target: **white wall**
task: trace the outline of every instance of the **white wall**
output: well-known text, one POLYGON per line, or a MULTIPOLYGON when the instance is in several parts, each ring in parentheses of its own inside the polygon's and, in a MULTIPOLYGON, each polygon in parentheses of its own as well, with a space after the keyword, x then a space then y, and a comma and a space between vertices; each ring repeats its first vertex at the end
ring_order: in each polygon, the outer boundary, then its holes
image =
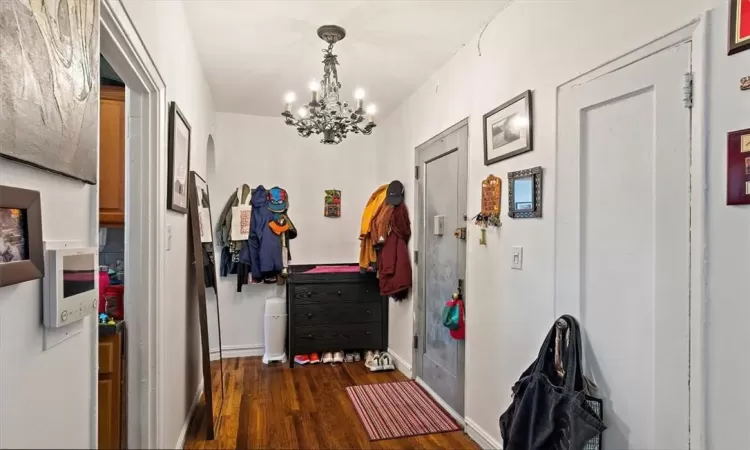
MULTIPOLYGON (((92 339, 93 318, 85 318, 82 332, 47 351, 43 351, 43 329, 41 325, 41 281, 31 281, 0 288, 0 448, 89 448, 91 433, 90 421, 92 400, 91 384, 96 374, 91 362, 96 343, 92 339)), ((42 229, 44 240, 75 240, 94 245, 98 236, 93 233, 95 196, 95 187, 0 158, 0 184, 37 190, 41 192, 42 229)))
POLYGON ((726 57, 728 11, 726 4, 710 12, 709 65, 711 74, 708 96, 709 100, 708 205, 708 292, 706 365, 708 386, 708 448, 715 450, 750 448, 750 432, 746 429, 750 418, 750 391, 745 387, 735 388, 736 374, 750 374, 750 362, 747 349, 750 336, 748 321, 750 314, 750 288, 747 283, 750 278, 750 206, 726 206, 726 190, 727 132, 750 128, 750 92, 739 92, 739 79, 750 74, 750 51, 726 57))
MULTIPOLYGON (((716 0, 629 0, 576 0, 555 2, 513 2, 489 24, 481 37, 479 57, 476 38, 470 42, 397 109, 380 124, 377 142, 378 179, 382 182, 392 178, 405 180, 409 207, 414 208, 413 183, 414 148, 465 117, 469 117, 469 215, 479 212, 481 180, 491 173, 506 178, 508 172, 541 165, 545 168, 544 218, 537 220, 512 220, 504 215, 502 229, 487 231, 487 247, 478 245, 479 228, 469 225, 467 265, 466 420, 487 432, 491 438, 500 441, 498 418, 510 402, 510 387, 535 356, 545 333, 556 316, 554 306, 554 244, 556 113, 556 88, 569 80, 683 25, 714 4, 716 0), (493 108, 527 89, 533 89, 534 115, 534 151, 490 166, 483 164, 482 115, 493 108), (510 270, 511 246, 524 245, 524 270, 510 270)), ((403 360, 412 361, 412 304, 411 300, 390 306, 390 346, 403 360)), ((747 214, 735 211, 725 213, 738 228, 743 219, 747 230, 747 214)), ((721 82, 736 89, 738 75, 721 82)), ((731 249, 735 257, 748 250, 746 246, 731 249)), ((738 289, 726 275, 714 275, 738 289)), ((721 181, 713 179, 712 184, 721 190, 721 181)), ((723 149, 713 158, 723 158, 723 149)))
MULTIPOLYGON (((215 222, 229 196, 244 182, 253 188, 261 184, 268 189, 277 185, 287 190, 289 197, 289 216, 298 230, 298 237, 290 243, 292 259, 289 264, 342 263, 358 262, 359 248, 359 230, 362 211, 371 193, 376 189, 375 162, 375 137, 351 135, 340 145, 322 145, 316 135, 306 139, 298 136, 295 128, 285 125, 282 117, 266 117, 224 113, 217 113, 216 118, 216 176, 209 180, 212 205, 212 217, 215 222), (325 189, 337 189, 342 192, 341 218, 327 218, 323 216, 325 189)), ((245 285, 240 293, 236 293, 236 274, 219 280, 220 312, 223 348, 239 350, 260 347, 263 343, 263 316, 265 298, 277 295, 284 296, 285 288, 272 285, 245 285)), ((217 346, 213 339, 212 348, 217 346)), ((381 131, 377 127, 373 133, 381 131)))
MULTIPOLYGON (((160 419, 164 421, 164 434, 162 445, 172 447, 177 440, 199 384, 202 380, 197 298, 194 289, 194 280, 192 264, 192 245, 189 241, 188 216, 167 210, 166 225, 172 229, 171 250, 166 252, 166 280, 168 297, 160 300, 166 303, 165 314, 162 324, 156 329, 164 336, 167 359, 164 364, 166 384, 161 394, 166 415, 160 419)), ((206 171, 206 143, 214 125, 214 112, 211 94, 198 59, 182 2, 174 0, 151 1, 133 0, 123 0, 124 5, 139 34, 166 84, 167 101, 175 101, 192 127, 191 142, 190 168, 205 177, 206 171)))

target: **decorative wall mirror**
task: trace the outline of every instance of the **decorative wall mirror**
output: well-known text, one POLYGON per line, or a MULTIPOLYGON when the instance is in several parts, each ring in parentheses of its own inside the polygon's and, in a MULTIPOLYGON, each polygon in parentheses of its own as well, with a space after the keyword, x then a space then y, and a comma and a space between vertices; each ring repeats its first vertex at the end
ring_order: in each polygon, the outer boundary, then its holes
POLYGON ((534 167, 534 168, 508 173, 508 188, 509 210, 508 215, 512 218, 538 218, 542 217, 542 185, 543 171, 542 167, 534 167))
POLYGON ((202 357, 202 369, 204 380, 204 395, 207 430, 207 439, 213 440, 218 430, 222 413, 224 394, 224 376, 221 349, 221 338, 218 299, 216 287, 216 270, 213 246, 213 238, 208 183, 193 170, 190 174, 189 193, 189 216, 195 275, 195 286, 198 299, 202 357), (209 312, 207 302, 206 289, 213 289, 216 296, 216 313, 209 312), (210 329, 215 329, 218 337, 217 348, 212 350, 209 341, 210 329), (209 318, 217 322, 209 324, 209 318))

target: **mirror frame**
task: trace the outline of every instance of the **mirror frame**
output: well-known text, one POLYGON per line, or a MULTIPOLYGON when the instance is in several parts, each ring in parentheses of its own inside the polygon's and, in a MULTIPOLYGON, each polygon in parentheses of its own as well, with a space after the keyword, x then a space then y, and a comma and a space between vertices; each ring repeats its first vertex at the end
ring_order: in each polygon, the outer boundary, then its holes
POLYGON ((543 179, 543 170, 541 166, 532 168, 508 173, 508 200, 509 206, 508 215, 512 218, 542 218, 543 179), (515 179, 533 177, 533 208, 529 211, 519 211, 515 209, 514 194, 515 190, 514 185, 515 179))
MULTIPOLYGON (((206 419, 206 440, 213 440, 218 433, 220 421, 214 419, 215 408, 212 378, 207 309, 206 287, 204 277, 203 246, 200 236, 200 222, 198 204, 199 200, 196 188, 197 180, 201 181, 206 187, 206 194, 210 196, 208 184, 203 178, 194 171, 190 171, 189 176, 188 207, 191 240, 193 247, 193 261, 196 293, 198 298, 200 331, 201 335, 202 370, 204 381, 204 392, 206 419)), ((224 381, 223 364, 221 350, 221 342, 219 342, 220 381, 219 385, 222 392, 218 401, 218 417, 221 417, 224 401, 224 381)), ((220 340, 220 321, 217 294, 217 321, 220 340)), ((209 232, 213 234, 212 221, 209 225, 209 232)), ((213 250, 213 236, 210 244, 213 250)), ((209 221, 211 213, 209 203, 209 221)))

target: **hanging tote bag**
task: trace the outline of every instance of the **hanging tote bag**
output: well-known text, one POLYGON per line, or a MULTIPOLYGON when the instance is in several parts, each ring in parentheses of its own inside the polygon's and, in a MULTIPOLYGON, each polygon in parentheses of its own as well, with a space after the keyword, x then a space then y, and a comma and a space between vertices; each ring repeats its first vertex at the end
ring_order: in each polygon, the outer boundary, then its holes
POLYGON ((248 193, 246 201, 243 203, 242 199, 243 187, 239 187, 237 190, 238 206, 232 207, 231 241, 243 241, 248 239, 250 231, 250 221, 252 209, 251 202, 252 193, 248 193))
POLYGON ((451 300, 447 301, 445 305, 442 312, 442 322, 445 327, 452 331, 457 330, 460 326, 460 307, 459 300, 456 294, 454 294, 451 300))
POLYGON ((585 384, 581 366, 581 341, 578 323, 573 317, 565 315, 560 318, 568 323, 566 344, 560 352, 565 375, 561 380, 554 368, 556 324, 551 328, 541 348, 537 359, 522 375, 513 387, 513 400, 511 406, 500 416, 500 427, 504 450, 582 450, 606 428, 597 413, 589 406, 584 389, 585 384))

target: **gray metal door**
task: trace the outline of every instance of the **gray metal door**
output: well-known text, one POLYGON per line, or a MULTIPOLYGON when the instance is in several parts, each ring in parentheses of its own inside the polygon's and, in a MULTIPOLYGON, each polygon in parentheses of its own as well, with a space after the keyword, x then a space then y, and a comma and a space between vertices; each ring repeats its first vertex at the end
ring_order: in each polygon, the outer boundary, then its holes
POLYGON ((466 228, 466 210, 468 126, 465 120, 417 148, 418 205, 416 214, 418 231, 418 280, 416 325, 417 335, 415 350, 416 374, 419 381, 460 417, 464 415, 464 342, 451 338, 448 329, 442 325, 442 309, 465 278, 466 243, 465 232, 455 236, 454 231, 466 228))

